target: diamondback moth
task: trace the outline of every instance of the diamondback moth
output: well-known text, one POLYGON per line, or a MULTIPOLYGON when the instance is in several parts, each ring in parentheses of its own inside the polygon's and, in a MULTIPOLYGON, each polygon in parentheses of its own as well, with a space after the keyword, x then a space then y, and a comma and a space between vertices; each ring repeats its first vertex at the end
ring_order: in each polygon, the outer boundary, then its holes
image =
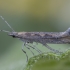
MULTIPOLYGON (((35 49, 37 52, 41 53, 41 51, 35 46, 31 46, 27 43, 29 43, 33 44, 33 42, 40 43, 52 51, 54 51, 56 53, 60 53, 60 51, 54 49, 47 45, 48 44, 70 44, 70 29, 69 27, 66 31, 62 32, 15 32, 14 30, 2 16, 0 16, 2 19, 2 20, 6 21, 5 22, 12 31, 12 32, 4 30, 0 30, 0 31, 8 33, 8 35, 14 37, 12 38, 17 38, 23 41, 24 42, 23 46, 24 46, 31 51, 34 56, 34 53, 29 49, 31 48, 35 49), (29 47, 26 47, 27 46, 29 47)), ((23 48, 22 51, 26 54, 27 60, 28 62, 28 56, 25 50, 23 48)))

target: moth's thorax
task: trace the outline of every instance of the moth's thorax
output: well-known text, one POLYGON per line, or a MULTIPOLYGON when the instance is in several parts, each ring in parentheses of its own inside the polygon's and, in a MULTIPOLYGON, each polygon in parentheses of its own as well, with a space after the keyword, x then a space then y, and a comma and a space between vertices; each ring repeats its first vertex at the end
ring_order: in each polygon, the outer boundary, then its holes
POLYGON ((33 33, 31 32, 18 32, 18 36, 20 39, 21 40, 28 43, 33 43, 35 41, 31 38, 33 38, 31 34, 33 33))

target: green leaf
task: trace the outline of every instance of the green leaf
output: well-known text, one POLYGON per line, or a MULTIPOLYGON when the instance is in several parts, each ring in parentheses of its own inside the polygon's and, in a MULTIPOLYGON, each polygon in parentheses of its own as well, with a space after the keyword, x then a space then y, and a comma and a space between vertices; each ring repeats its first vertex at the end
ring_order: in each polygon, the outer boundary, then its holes
POLYGON ((28 64, 26 66, 25 70, 70 70, 70 50, 67 50, 67 51, 61 54, 55 54, 51 52, 47 53, 43 53, 33 57, 29 59, 28 64))

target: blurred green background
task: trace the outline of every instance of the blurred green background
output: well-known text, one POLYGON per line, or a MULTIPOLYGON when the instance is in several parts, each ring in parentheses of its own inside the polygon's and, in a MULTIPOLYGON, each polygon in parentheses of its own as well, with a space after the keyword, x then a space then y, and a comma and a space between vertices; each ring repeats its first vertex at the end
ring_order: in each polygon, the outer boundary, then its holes
MULTIPOLYGON (((12 26, 15 31, 19 32, 24 31, 28 32, 29 31, 41 31, 46 32, 44 31, 51 32, 57 32, 64 31, 68 28, 70 27, 70 1, 68 0, 0 0, 0 15, 2 15, 8 23, 12 26)), ((21 42, 21 41, 17 39, 13 39, 13 38, 8 36, 6 33, 0 32, 0 70, 23 70, 24 66, 25 68, 26 62, 26 57, 24 53, 23 53, 21 49, 23 42, 21 42)), ((63 45, 62 43, 62 45, 49 44, 51 47, 57 49, 61 51, 64 51, 69 48, 70 45, 63 45)), ((6 30, 11 31, 11 30, 1 18, 0 19, 0 29, 2 29, 6 30)), ((44 52, 45 51, 50 51, 47 49, 43 46, 39 44, 37 47, 44 52)), ((29 51, 25 48, 24 48, 27 52, 30 58, 32 55, 30 51, 29 51)), ((37 56, 38 53, 33 50, 37 56)))

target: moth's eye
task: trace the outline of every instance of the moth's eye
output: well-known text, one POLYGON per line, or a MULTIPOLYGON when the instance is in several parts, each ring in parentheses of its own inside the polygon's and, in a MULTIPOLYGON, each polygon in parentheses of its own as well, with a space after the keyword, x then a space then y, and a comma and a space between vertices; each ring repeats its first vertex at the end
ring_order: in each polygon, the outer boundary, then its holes
POLYGON ((15 38, 17 36, 14 35, 11 37, 15 38))

